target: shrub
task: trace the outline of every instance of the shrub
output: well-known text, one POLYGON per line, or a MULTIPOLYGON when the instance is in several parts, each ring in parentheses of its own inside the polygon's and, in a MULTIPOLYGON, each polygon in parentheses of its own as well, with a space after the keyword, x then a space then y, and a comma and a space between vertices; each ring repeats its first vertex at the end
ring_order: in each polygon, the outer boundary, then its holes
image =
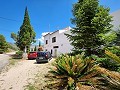
POLYGON ((18 51, 17 50, 16 55, 23 55, 23 51, 18 51))
POLYGON ((115 54, 114 54, 111 52, 107 50, 104 52, 111 58, 117 62, 120 63, 120 58, 115 54))
POLYGON ((120 58, 115 54, 114 54, 111 52, 107 50, 105 52, 110 58, 116 62, 118 66, 117 71, 120 72, 120 58))
POLYGON ((120 48, 116 46, 111 46, 113 47, 108 47, 107 50, 108 50, 114 54, 117 54, 115 55, 120 56, 120 48))
POLYGON ((116 71, 117 71, 120 66, 120 64, 118 64, 118 63, 107 56, 101 57, 95 56, 97 55, 92 55, 92 58, 97 62, 95 63, 100 65, 100 66, 105 68, 109 70, 116 71))
POLYGON ((0 49, 0 54, 3 54, 4 52, 4 50, 2 49, 0 49))
POLYGON ((13 55, 13 58, 16 59, 22 59, 23 57, 23 51, 17 51, 15 55, 13 55))
POLYGON ((94 66, 94 61, 88 58, 83 59, 83 56, 81 55, 72 56, 64 55, 63 55, 61 56, 56 59, 54 65, 53 63, 54 68, 52 69, 51 69, 50 73, 52 74, 50 78, 52 77, 52 82, 49 83, 51 84, 47 85, 51 87, 56 87, 60 89, 66 88, 66 86, 68 90, 75 90, 75 88, 82 88, 80 87, 84 84, 85 85, 90 85, 92 86, 98 84, 99 82, 98 83, 96 79, 96 81, 93 79, 95 79, 94 77, 100 74, 96 71, 96 68, 99 66, 95 65, 94 66))

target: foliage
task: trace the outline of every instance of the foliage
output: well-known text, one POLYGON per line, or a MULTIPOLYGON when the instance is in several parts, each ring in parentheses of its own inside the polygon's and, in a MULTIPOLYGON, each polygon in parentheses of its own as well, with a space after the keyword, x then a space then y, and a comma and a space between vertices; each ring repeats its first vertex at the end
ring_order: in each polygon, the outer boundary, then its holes
POLYGON ((105 41, 107 46, 108 46, 112 44, 113 44, 114 40, 118 37, 117 36, 115 31, 112 31, 106 34, 100 34, 100 35, 104 41, 104 43, 105 41))
POLYGON ((97 88, 101 90, 111 90, 113 89, 118 90, 118 89, 120 86, 120 73, 107 70, 107 69, 99 67, 97 64, 96 66, 94 60, 87 58, 84 59, 82 55, 71 56, 65 55, 61 55, 63 56, 58 57, 53 64, 53 68, 51 70, 49 75, 46 76, 51 79, 48 83, 48 87, 53 88, 55 88, 61 90, 65 89, 70 90, 74 90, 79 89, 77 90, 83 89, 82 86, 90 86, 95 88, 95 89, 97 88))
POLYGON ((35 45, 34 51, 37 51, 37 47, 35 45))
MULTIPOLYGON (((115 41, 114 40, 115 45, 116 45, 120 46, 120 30, 119 28, 116 32, 117 37, 115 41)), ((120 26, 119 25, 119 27, 120 27, 120 26)))
POLYGON ((39 48, 41 45, 41 41, 39 41, 39 48))
POLYGON ((111 46, 113 47, 107 47, 107 51, 108 50, 114 54, 117 54, 115 55, 120 56, 120 47, 116 46, 111 46))
POLYGON ((11 34, 11 38, 15 41, 17 41, 17 36, 13 31, 11 34))
POLYGON ((61 56, 56 59, 54 65, 53 63, 54 68, 49 72, 52 74, 50 78, 52 78, 52 82, 51 80, 49 85, 52 85, 49 87, 53 86, 51 87, 58 87, 60 89, 66 88, 66 86, 68 90, 76 90, 74 89, 79 87, 80 89, 82 85, 89 85, 93 86, 97 84, 99 84, 99 82, 97 82, 97 79, 95 83, 94 78, 94 77, 98 75, 99 74, 96 70, 96 68, 99 66, 95 65, 94 66, 94 61, 88 58, 83 59, 83 56, 81 55, 71 56, 65 55, 63 55, 61 56))
POLYGON ((19 30, 17 35, 13 33, 11 33, 11 37, 15 40, 17 45, 20 49, 20 50, 24 51, 25 47, 27 48, 27 51, 29 51, 31 43, 34 43, 35 41, 35 36, 36 36, 34 31, 30 23, 30 21, 27 8, 26 6, 25 13, 23 23, 20 28, 20 30, 19 30))
POLYGON ((107 50, 106 49, 105 53, 114 60, 120 64, 120 58, 118 56, 107 50))
POLYGON ((23 55, 23 51, 17 51, 16 54, 19 55, 23 55))
POLYGON ((73 9, 73 14, 74 18, 72 19, 72 23, 76 26, 72 29, 71 30, 71 34, 66 34, 70 41, 71 41, 71 45, 73 45, 75 51, 79 51, 79 49, 86 49, 86 50, 88 53, 88 55, 91 55, 92 49, 97 49, 102 46, 100 45, 105 45, 106 43, 106 42, 102 36, 100 36, 107 33, 111 30, 112 26, 111 24, 112 18, 113 17, 109 15, 109 8, 104 8, 103 6, 99 6, 98 0, 79 0, 78 2, 74 4, 73 9))
POLYGON ((17 51, 15 55, 13 55, 13 59, 22 59, 23 57, 23 51, 17 51))
POLYGON ((34 86, 33 85, 29 83, 29 85, 26 85, 25 89, 23 90, 36 90, 34 86))
POLYGON ((2 49, 0 49, 0 54, 3 54, 4 52, 4 50, 2 49))
POLYGON ((120 66, 120 64, 119 64, 110 58, 106 55, 104 57, 100 57, 96 55, 92 55, 92 57, 96 62, 96 64, 98 64, 102 67, 106 68, 106 69, 114 71, 118 71, 118 70, 120 66))
POLYGON ((0 34, 0 52, 4 52, 7 51, 8 47, 8 43, 6 41, 4 36, 0 34))
POLYGON ((103 84, 104 83, 106 84, 103 86, 107 87, 103 89, 103 88, 100 87, 102 86, 97 86, 102 89, 99 90, 119 90, 120 88, 120 73, 118 72, 110 71, 104 68, 99 67, 95 69, 97 70, 97 71, 102 74, 103 79, 102 80, 103 84))

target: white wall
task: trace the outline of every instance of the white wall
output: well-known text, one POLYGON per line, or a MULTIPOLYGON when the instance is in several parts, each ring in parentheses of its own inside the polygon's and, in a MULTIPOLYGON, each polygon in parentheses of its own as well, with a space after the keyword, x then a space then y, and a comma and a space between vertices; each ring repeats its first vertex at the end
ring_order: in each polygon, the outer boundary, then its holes
POLYGON ((73 48, 70 44, 69 40, 67 39, 66 35, 63 34, 65 33, 69 33, 70 35, 70 30, 60 30, 58 31, 57 31, 51 34, 45 36, 44 38, 44 42, 45 46, 44 44, 44 50, 46 50, 46 49, 51 52, 52 49, 52 55, 55 56, 56 56, 56 53, 58 57, 60 54, 70 53, 72 48, 73 48), (55 37, 56 37, 56 42, 52 43, 52 38, 55 37), (47 45, 45 44, 46 40, 48 40, 48 44, 47 45), (53 48, 54 46, 58 46, 60 48, 53 48), (57 54, 56 52, 57 50, 57 54))
POLYGON ((72 48, 73 48, 70 44, 70 43, 67 37, 65 37, 67 36, 63 34, 67 33, 65 34, 70 34, 70 30, 68 31, 67 31, 63 33, 60 34, 60 38, 61 37, 59 41, 60 41, 59 46, 60 44, 59 53, 59 54, 64 53, 65 54, 66 53, 70 53, 72 48))
POLYGON ((50 44, 50 34, 46 34, 48 35, 45 35, 44 40, 44 51, 47 51, 45 50, 50 51, 50 47, 51 49, 50 44), (46 40, 48 40, 48 44, 46 44, 46 40))

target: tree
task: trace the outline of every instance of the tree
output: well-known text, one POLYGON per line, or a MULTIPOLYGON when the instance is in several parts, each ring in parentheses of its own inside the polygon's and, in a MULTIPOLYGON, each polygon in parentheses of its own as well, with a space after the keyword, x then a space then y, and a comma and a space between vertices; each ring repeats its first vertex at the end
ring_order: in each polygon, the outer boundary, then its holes
POLYGON ((17 41, 17 36, 13 31, 11 34, 11 38, 15 41, 17 41))
POLYGON ((39 40, 39 48, 41 46, 41 42, 39 40))
POLYGON ((34 51, 37 51, 37 47, 35 45, 34 51))
MULTIPOLYGON (((21 26, 19 31, 18 32, 16 45, 17 43, 17 45, 20 49, 20 50, 24 51, 26 47, 28 51, 29 50, 31 43, 35 42, 35 37, 36 35, 30 23, 30 21, 27 8, 26 6, 25 13, 23 23, 21 26)), ((14 35, 14 34, 13 33, 13 35, 14 35)))
POLYGON ((4 36, 0 34, 0 50, 5 51, 7 51, 8 47, 8 43, 6 41, 4 36))
MULTIPOLYGON (((119 28, 116 32, 117 37, 115 41, 114 40, 115 45, 116 45, 120 46, 120 30, 119 28)), ((120 26, 119 25, 119 27, 120 27, 120 26)))
POLYGON ((113 25, 110 23, 112 20, 112 16, 109 15, 109 10, 111 9, 107 8, 102 7, 104 6, 99 6, 99 1, 97 0, 78 0, 78 2, 74 4, 72 12, 73 12, 73 14, 74 18, 70 19, 72 20, 72 24, 76 25, 75 26, 72 30, 71 28, 71 34, 66 34, 68 38, 71 42, 71 45, 75 46, 74 47, 73 51, 78 52, 81 50, 79 49, 83 49, 87 51, 88 55, 91 55, 93 49, 96 49, 106 44, 105 40, 102 37, 102 36, 110 31, 113 25))
POLYGON ((104 33, 102 37, 106 43, 106 46, 112 46, 113 45, 115 40, 116 40, 117 36, 116 32, 114 31, 112 31, 108 33, 104 35, 104 33))

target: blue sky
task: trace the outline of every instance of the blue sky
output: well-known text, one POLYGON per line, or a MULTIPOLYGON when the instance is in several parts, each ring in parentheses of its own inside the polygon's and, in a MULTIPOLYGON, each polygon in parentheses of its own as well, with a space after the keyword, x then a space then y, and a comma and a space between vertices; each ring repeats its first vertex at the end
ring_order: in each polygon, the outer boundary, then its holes
MULTIPOLYGON (((45 32, 51 31, 52 32, 58 29, 60 29, 64 28, 68 26, 73 26, 70 21, 70 18, 72 18, 72 14, 71 9, 72 11, 72 5, 78 0, 1 0, 0 5, 0 34, 3 34, 8 42, 13 42, 13 41, 10 37, 11 32, 13 32, 17 33, 19 29, 22 24, 24 15, 24 11, 26 6, 28 7, 29 16, 30 16, 31 25, 33 26, 34 30, 36 33, 36 39, 40 38, 42 33, 45 32)), ((100 4, 106 6, 106 7, 110 7, 111 11, 109 12, 113 12, 119 9, 120 9, 120 0, 100 0, 100 4)))

